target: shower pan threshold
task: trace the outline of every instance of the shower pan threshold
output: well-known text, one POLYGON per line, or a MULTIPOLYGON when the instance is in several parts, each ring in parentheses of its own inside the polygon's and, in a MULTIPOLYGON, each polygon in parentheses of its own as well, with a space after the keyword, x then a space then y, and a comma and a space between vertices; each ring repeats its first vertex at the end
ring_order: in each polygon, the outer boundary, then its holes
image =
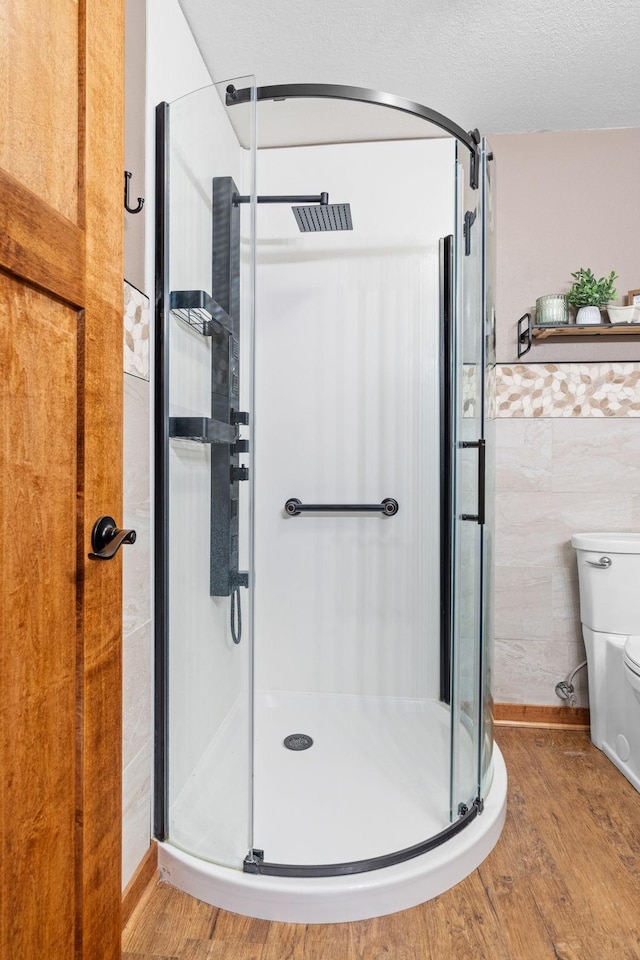
POLYGON ((484 812, 459 833, 435 849, 404 863, 353 875, 317 878, 289 878, 255 875, 203 861, 165 842, 159 844, 159 868, 163 879, 196 898, 234 913, 260 919, 298 923, 333 923, 363 920, 404 910, 429 900, 448 890, 475 870, 489 854, 499 839, 506 813, 507 779, 506 767, 498 747, 494 744, 492 785, 485 799, 484 812))

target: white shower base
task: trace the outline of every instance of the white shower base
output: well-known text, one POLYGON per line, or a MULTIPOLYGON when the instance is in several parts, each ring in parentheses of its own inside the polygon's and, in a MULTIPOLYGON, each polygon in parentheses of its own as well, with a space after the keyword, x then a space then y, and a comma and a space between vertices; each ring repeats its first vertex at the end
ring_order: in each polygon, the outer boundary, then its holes
MULTIPOLYGON (((253 846, 264 851, 264 861, 291 864, 325 864, 368 859, 414 845, 446 828, 449 823, 449 710, 437 701, 398 698, 319 694, 286 693, 261 694, 256 701, 253 846), (298 733, 310 735, 314 745, 305 751, 292 751, 282 746, 285 736, 298 733)), ((471 739, 464 743, 470 754, 471 739)))
MULTIPOLYGON (((449 738, 449 710, 438 702, 388 698, 281 693, 260 695, 256 700, 255 733, 254 847, 263 849, 267 863, 326 864, 367 859, 420 843, 448 826, 449 738), (283 738, 292 733, 307 733, 315 742, 309 750, 294 752, 283 747, 283 738)), ((167 843, 160 844, 159 865, 164 878, 189 894, 233 912, 264 919, 308 923, 344 922, 384 915, 413 906, 445 891, 473 871, 491 851, 501 833, 506 809, 506 772, 501 753, 494 747, 494 776, 483 814, 452 838, 430 852, 400 864, 362 873, 326 878, 286 878, 254 875, 208 862, 167 843)), ((192 823, 204 823, 205 811, 197 808, 205 802, 211 817, 213 795, 203 787, 207 781, 220 784, 221 769, 216 756, 227 752, 223 739, 218 748, 208 751, 191 780, 192 823)), ((183 790, 178 803, 183 815, 189 809, 190 797, 183 790)), ((205 857, 208 853, 194 844, 189 846, 205 857)))

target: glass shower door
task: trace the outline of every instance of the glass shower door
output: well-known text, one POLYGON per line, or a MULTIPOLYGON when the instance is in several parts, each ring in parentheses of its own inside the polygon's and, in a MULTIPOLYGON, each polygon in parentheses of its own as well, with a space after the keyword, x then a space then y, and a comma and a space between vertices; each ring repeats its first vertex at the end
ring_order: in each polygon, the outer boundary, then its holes
MULTIPOLYGON (((225 102, 227 83, 207 87, 158 108, 159 182, 164 246, 158 259, 161 306, 157 334, 162 371, 158 378, 157 488, 158 492, 157 565, 163 580, 157 592, 158 639, 162 669, 157 679, 161 736, 157 757, 158 783, 165 782, 165 795, 158 798, 155 827, 161 838, 206 860, 239 869, 251 846, 252 662, 252 496, 253 346, 255 234, 255 97, 231 120, 225 102)), ((253 91, 253 80, 245 78, 235 82, 253 91)))
POLYGON ((480 678, 483 640, 483 536, 485 501, 485 465, 482 280, 483 257, 482 231, 483 227, 482 190, 470 187, 470 155, 467 149, 456 145, 456 207, 454 245, 454 266, 453 435, 452 595, 451 714, 451 777, 450 816, 453 821, 469 810, 479 793, 479 752, 482 704, 480 678))
MULTIPOLYGON (((383 141, 276 147, 258 151, 260 197, 330 194, 331 201, 351 207, 353 228, 301 231, 290 204, 262 202, 258 211, 258 318, 256 344, 257 404, 260 415, 256 496, 255 804, 254 845, 265 853, 261 872, 297 865, 312 871, 347 862, 364 864, 423 843, 446 829, 449 819, 449 710, 440 700, 439 618, 440 582, 440 464, 438 456, 438 240, 453 233, 453 144, 445 140, 383 141), (396 190, 376 190, 400 171, 409 205, 399 204, 396 190), (386 500, 396 500, 399 510, 382 513, 386 500)), ((273 112, 287 110, 287 101, 272 104, 273 112)))

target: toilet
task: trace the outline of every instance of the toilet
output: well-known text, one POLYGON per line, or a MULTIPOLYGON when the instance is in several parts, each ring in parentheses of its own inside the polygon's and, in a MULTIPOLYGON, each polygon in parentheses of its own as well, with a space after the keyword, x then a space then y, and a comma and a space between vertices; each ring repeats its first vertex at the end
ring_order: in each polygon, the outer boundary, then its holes
POLYGON ((576 533, 570 540, 577 553, 580 597, 580 612, 587 659, 592 742, 605 753, 635 787, 640 792, 640 533, 603 533, 576 533))
POLYGON ((640 703, 640 637, 636 636, 630 636, 626 642, 623 658, 625 670, 625 678, 633 689, 638 700, 640 703))

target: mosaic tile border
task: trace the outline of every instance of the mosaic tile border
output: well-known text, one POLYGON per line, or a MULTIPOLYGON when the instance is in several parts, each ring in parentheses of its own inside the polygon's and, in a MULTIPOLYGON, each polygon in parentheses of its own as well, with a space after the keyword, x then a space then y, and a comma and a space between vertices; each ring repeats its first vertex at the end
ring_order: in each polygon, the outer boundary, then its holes
POLYGON ((496 417, 549 418, 578 417, 640 417, 640 362, 609 362, 605 363, 559 364, 520 364, 498 365, 496 372, 496 417))
POLYGON ((123 284, 124 292, 124 331, 123 360, 124 372, 148 381, 150 376, 149 336, 150 320, 150 302, 147 296, 125 280, 123 284))

